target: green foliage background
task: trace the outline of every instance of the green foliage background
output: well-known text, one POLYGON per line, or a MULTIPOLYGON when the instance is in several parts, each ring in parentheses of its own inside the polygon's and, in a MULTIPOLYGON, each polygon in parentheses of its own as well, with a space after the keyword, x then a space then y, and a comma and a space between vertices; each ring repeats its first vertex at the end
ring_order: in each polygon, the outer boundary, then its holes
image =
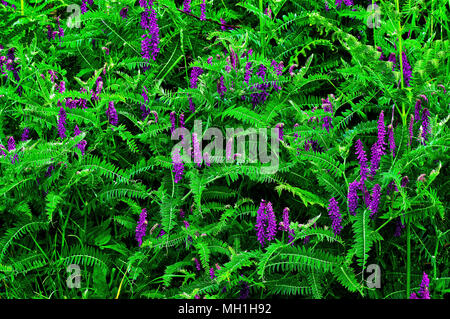
MULTIPOLYGON (((243 282, 248 283, 251 298, 406 298, 420 286, 423 270, 429 275, 431 298, 442 298, 450 292, 449 254, 450 238, 448 215, 449 184, 448 169, 450 83, 448 0, 378 1, 382 20, 379 28, 367 28, 369 1, 355 1, 353 9, 329 2, 327 12, 324 1, 283 0, 277 1, 207 1, 206 22, 182 12, 182 1, 155 1, 161 40, 157 61, 142 60, 139 1, 95 1, 81 17, 81 28, 68 28, 67 1, 25 2, 22 16, 20 1, 10 1, 17 9, 0 5, 0 56, 6 56, 8 48, 15 48, 16 62, 20 67, 20 82, 16 82, 11 72, 0 80, 0 144, 7 145, 9 135, 15 137, 17 149, 0 158, 0 298, 169 298, 238 298, 243 282), (169 113, 184 113, 188 130, 196 120, 202 120, 204 132, 208 127, 272 128, 283 122, 285 136, 280 145, 280 165, 277 174, 262 174, 259 163, 213 163, 209 167, 186 164, 182 182, 173 182, 169 113), (377 137, 377 118, 383 109, 386 123, 395 127, 396 156, 384 155, 376 178, 368 182, 368 190, 377 183, 382 186, 379 214, 372 221, 368 210, 360 205, 356 216, 349 215, 347 205, 348 184, 360 175, 353 143, 360 138, 368 155, 377 137), (262 249, 255 236, 256 213, 261 199, 272 202, 279 223, 284 206, 290 208, 291 227, 295 232, 293 245, 288 243, 287 234, 278 230, 276 240, 262 249), (249 100, 252 85, 262 82, 253 76, 249 86, 243 82, 247 58, 241 56, 251 48, 254 71, 261 63, 268 68, 268 81, 277 81, 282 90, 271 90, 266 102, 254 108, 249 100), (423 93, 429 100, 431 135, 425 146, 418 137, 421 123, 415 123, 413 143, 409 145, 408 125, 416 101, 423 93), (68 138, 61 140, 57 133, 58 100, 71 97, 88 99, 88 109, 66 109, 68 138), (379 59, 378 45, 386 56, 405 51, 413 72, 410 88, 404 85, 400 66, 379 59), (335 197, 341 209, 343 232, 335 237, 327 210, 329 198, 335 197), (333 94, 333 127, 328 134, 322 127, 321 100, 333 94), (143 207, 148 210, 148 229, 141 248, 135 240, 136 222, 143 207), (66 284, 68 264, 81 265, 81 289, 69 289, 66 284), (369 264, 379 264, 381 271, 381 288, 368 288, 366 281, 369 264), (159 120, 141 119, 142 87, 147 87, 150 109, 158 114, 159 120), (55 16, 60 16, 65 36, 60 40, 47 40, 47 25, 57 27, 55 16), (109 101, 114 101, 120 125, 112 130, 105 113, 109 101), (90 93, 99 74, 105 83, 99 101, 91 102, 90 93), (190 72, 195 66, 204 68, 197 90, 189 87, 190 72), (54 70, 66 84, 66 92, 58 93, 47 71, 54 70), (231 49, 240 57, 231 73, 225 70, 231 49), (304 142, 315 139, 324 152, 304 151, 304 142), (217 92, 217 82, 222 75, 228 89, 223 99, 217 92), (284 73, 277 78, 270 63, 284 61, 284 73), (399 218, 407 227, 399 238, 392 236, 399 218), (87 142, 86 154, 82 156, 76 145, 84 138, 87 142), (30 128, 30 140, 21 143, 20 136, 25 127, 30 128), (221 31, 220 17, 235 28, 221 31), (129 8, 127 19, 121 19, 119 12, 126 4, 129 8), (189 112, 189 94, 196 106, 196 113, 189 112), (178 212, 182 209, 190 226, 186 228, 178 212), (403 176, 409 176, 407 188, 399 185, 403 176), (83 133, 72 139, 76 123, 83 133), (201 271, 195 269, 194 257, 201 261, 201 271), (394 181, 399 191, 387 194, 394 181), (56 167, 50 176, 45 176, 49 165, 56 167), (214 267, 217 278, 210 279, 210 267, 214 267), (17 153, 19 161, 13 164, 10 158, 17 153), (158 238, 160 224, 166 234, 158 238), (21 97, 17 92, 18 85, 24 87, 21 97), (272 17, 263 13, 269 5, 272 17), (83 86, 89 93, 79 93, 83 86)), ((193 15, 200 16, 200 0, 193 0, 193 15)))

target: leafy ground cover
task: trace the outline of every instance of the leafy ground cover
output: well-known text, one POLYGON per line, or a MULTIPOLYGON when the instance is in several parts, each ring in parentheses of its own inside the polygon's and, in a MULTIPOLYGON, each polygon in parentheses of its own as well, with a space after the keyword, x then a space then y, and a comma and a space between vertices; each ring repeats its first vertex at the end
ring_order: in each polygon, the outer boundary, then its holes
POLYGON ((0 2, 0 298, 154 298, 199 299, 304 298, 441 299, 450 293, 448 201, 450 197, 448 167, 450 82, 448 0, 351 1, 255 0, 244 1, 102 0, 62 1, 21 0, 0 2))

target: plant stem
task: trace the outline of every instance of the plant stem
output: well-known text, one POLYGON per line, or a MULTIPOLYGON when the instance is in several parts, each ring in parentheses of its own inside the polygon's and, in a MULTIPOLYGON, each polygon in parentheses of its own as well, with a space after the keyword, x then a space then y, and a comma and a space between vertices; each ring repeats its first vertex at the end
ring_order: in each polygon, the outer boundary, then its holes
MULTIPOLYGON (((260 33, 261 49, 261 53, 263 58, 264 58, 265 40, 263 32, 264 28, 264 21, 262 17, 260 17, 260 33)), ((263 1, 261 0, 259 0, 259 9, 262 14, 264 14, 263 9, 263 1)))
POLYGON ((411 254, 410 229, 410 222, 408 221, 406 226, 407 236, 407 277, 406 298, 408 299, 410 295, 411 273, 411 254))
MULTIPOLYGON (((397 33, 399 41, 399 56, 400 64, 401 88, 403 91, 404 87, 403 64, 402 53, 403 50, 402 45, 402 32, 401 19, 401 15, 399 3, 399 0, 396 0, 396 7, 398 14, 398 28, 397 33)), ((402 109, 401 114, 403 126, 406 126, 406 115, 404 103, 402 101, 402 109)))

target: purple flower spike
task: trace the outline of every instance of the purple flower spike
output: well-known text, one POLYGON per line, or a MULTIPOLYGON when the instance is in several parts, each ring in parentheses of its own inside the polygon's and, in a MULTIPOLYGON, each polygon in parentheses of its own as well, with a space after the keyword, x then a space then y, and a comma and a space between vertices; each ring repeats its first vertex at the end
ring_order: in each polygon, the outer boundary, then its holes
POLYGON ((66 136, 66 127, 65 129, 66 121, 66 113, 63 107, 61 107, 59 112, 58 125, 58 132, 61 139, 64 139, 66 136))
POLYGON ((181 180, 184 174, 184 165, 182 161, 180 152, 180 148, 176 148, 172 153, 173 172, 175 173, 174 182, 177 183, 181 180))
POLYGON ((414 118, 412 114, 411 117, 411 118, 409 126, 409 134, 410 138, 409 141, 408 146, 411 146, 412 145, 412 141, 414 134, 413 136, 413 132, 414 118))
POLYGON ((27 141, 29 138, 29 132, 30 132, 29 128, 25 128, 22 135, 21 140, 22 141, 27 141))
POLYGON ((348 205, 349 213, 352 215, 356 215, 356 211, 358 204, 358 196, 357 191, 359 187, 359 183, 356 179, 355 181, 349 184, 348 199, 348 205))
POLYGON ((430 299, 429 290, 429 280, 428 275, 424 272, 423 271, 423 276, 420 288, 418 292, 418 293, 421 297, 421 299, 430 299))
POLYGON ((276 224, 277 226, 277 224, 271 202, 269 202, 266 207, 267 209, 268 226, 267 227, 267 236, 266 236, 268 241, 272 241, 275 237, 277 229, 276 224))
POLYGON ((128 6, 125 7, 120 10, 120 15, 122 19, 127 19, 128 13, 128 6))
POLYGON ((211 267, 210 270, 210 275, 211 279, 212 279, 216 278, 215 271, 214 273, 214 268, 211 267))
POLYGON ((196 258, 194 258, 195 264, 196 264, 196 268, 199 272, 201 269, 201 265, 198 259, 196 258))
POLYGON ((416 122, 420 120, 420 116, 421 106, 422 101, 419 99, 417 99, 416 102, 415 106, 414 119, 416 122))
POLYGON ((204 21, 206 17, 206 13, 205 15, 206 9, 206 0, 203 0, 202 4, 200 4, 201 12, 200 20, 204 21))
POLYGON ((396 228, 394 233, 394 237, 400 237, 401 235, 401 230, 406 227, 402 224, 402 223, 400 219, 401 218, 397 218, 396 224, 396 228))
POLYGON ((184 0, 183 11, 189 13, 191 13, 191 0, 184 0))
POLYGON ((429 119, 430 114, 428 108, 425 108, 422 113, 422 121, 423 133, 422 131, 423 144, 426 145, 425 141, 428 141, 428 136, 430 132, 429 119))
POLYGON ((284 132, 283 130, 284 124, 282 123, 280 123, 275 126, 277 127, 279 131, 278 130, 279 134, 279 140, 281 140, 282 141, 284 136, 284 132))
POLYGON ((369 209, 372 213, 370 214, 370 218, 373 219, 375 215, 378 211, 379 202, 380 198, 381 188, 379 184, 375 184, 372 190, 372 197, 370 202, 369 209))
POLYGON ((202 68, 198 67, 193 67, 191 71, 190 87, 193 88, 197 88, 198 82, 198 78, 202 73, 203 75, 204 70, 202 68))
POLYGON ((329 215, 332 221, 332 227, 335 235, 339 235, 342 229, 341 220, 341 215, 339 209, 338 204, 334 197, 329 200, 328 212, 329 210, 329 215))
POLYGON ((256 224, 255 228, 257 232, 257 238, 261 245, 263 248, 266 240, 265 230, 266 226, 267 216, 265 212, 266 210, 266 204, 265 200, 262 199, 260 205, 260 206, 257 212, 257 217, 256 224))
POLYGON ((395 156, 395 142, 393 128, 393 127, 391 123, 388 127, 388 137, 390 149, 390 150, 392 154, 394 158, 395 156))
POLYGON ((108 108, 106 111, 107 116, 111 125, 116 126, 118 125, 118 117, 117 112, 114 106, 114 102, 110 100, 108 108))
POLYGON ((404 82, 407 87, 410 87, 410 81, 412 77, 412 70, 410 65, 407 60, 406 53, 404 52, 402 52, 403 68, 403 74, 404 82))
POLYGON ((175 112, 172 111, 170 114, 171 128, 171 135, 175 129, 176 123, 176 116, 175 112))
POLYGON ((195 104, 194 104, 192 99, 190 95, 188 95, 189 104, 189 108, 192 113, 195 113, 195 104))
POLYGON ((147 217, 147 212, 145 208, 143 208, 141 214, 140 214, 138 223, 136 229, 136 239, 138 242, 140 248, 142 244, 142 240, 145 235, 147 226, 148 223, 146 219, 147 217))
POLYGON ((360 139, 358 139, 355 146, 356 147, 356 151, 357 157, 359 161, 360 167, 360 172, 361 180, 362 184, 365 180, 367 180, 368 171, 367 158, 364 150, 363 145, 360 139))
POLYGON ((221 76, 219 81, 217 85, 217 91, 223 99, 225 93, 227 90, 227 89, 224 83, 224 78, 225 77, 221 76))
POLYGON ((196 133, 192 133, 193 150, 194 154, 194 163, 196 163, 198 167, 201 167, 202 161, 201 147, 196 133))
POLYGON ((10 136, 8 140, 8 152, 10 152, 16 149, 15 141, 13 137, 14 136, 10 136))

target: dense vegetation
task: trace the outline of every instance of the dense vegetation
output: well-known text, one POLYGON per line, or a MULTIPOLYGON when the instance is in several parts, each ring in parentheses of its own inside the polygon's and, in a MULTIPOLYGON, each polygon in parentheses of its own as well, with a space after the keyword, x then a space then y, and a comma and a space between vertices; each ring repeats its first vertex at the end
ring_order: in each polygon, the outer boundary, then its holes
POLYGON ((225 1, 123 0, 1 1, 0 6, 0 298, 398 298, 440 299, 450 292, 448 200, 450 196, 448 170, 450 83, 449 2, 445 0, 339 1, 273 0, 225 1))

